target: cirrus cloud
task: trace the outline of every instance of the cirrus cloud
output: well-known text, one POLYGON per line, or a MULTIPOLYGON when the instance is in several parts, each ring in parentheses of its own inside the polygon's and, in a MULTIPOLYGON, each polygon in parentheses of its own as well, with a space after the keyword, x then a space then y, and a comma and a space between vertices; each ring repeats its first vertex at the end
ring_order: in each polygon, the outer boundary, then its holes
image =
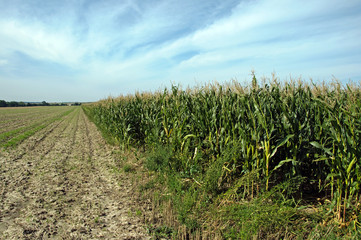
POLYGON ((3 86, 0 91, 0 96, 6 100, 93 101, 111 94, 131 93, 137 90, 154 90, 171 82, 176 82, 187 85, 214 80, 223 81, 233 78, 248 79, 250 70, 255 69, 259 75, 268 75, 275 71, 281 79, 290 76, 297 76, 311 77, 322 80, 330 79, 332 74, 343 81, 350 78, 355 81, 360 81, 361 57, 361 31, 357 24, 361 21, 361 2, 354 0, 343 2, 328 0, 295 2, 290 0, 261 0, 255 1, 215 0, 198 2, 190 1, 161 0, 143 1, 138 0, 120 1, 111 0, 101 1, 90 0, 76 1, 69 0, 61 2, 53 0, 24 2, 19 0, 9 1, 0 0, 0 60, 0 82, 3 86), (21 91, 19 86, 28 86, 21 91), (78 91, 69 90, 73 88, 81 89, 78 91), (36 89, 37 94, 31 94, 36 89))

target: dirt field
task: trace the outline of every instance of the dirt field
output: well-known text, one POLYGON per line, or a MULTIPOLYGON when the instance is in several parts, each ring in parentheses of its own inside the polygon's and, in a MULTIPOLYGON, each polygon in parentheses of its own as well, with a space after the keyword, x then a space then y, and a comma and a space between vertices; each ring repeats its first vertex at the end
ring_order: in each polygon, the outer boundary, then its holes
MULTIPOLYGON (((50 116, 43 120, 43 127, 14 146, 0 149, 0 239, 150 239, 140 221, 132 209, 136 208, 131 181, 126 174, 116 174, 112 169, 116 164, 116 155, 112 153, 114 148, 106 144, 94 124, 89 121, 80 107, 76 107, 60 110, 65 112, 74 109, 66 115, 59 111, 50 115, 49 111, 43 111, 50 116)), ((14 126, 25 127, 20 122, 29 123, 29 118, 34 119, 34 114, 28 114, 15 109, 21 118, 9 117, 14 124, 10 125, 6 118, 5 114, 12 114, 8 109, 6 113, 0 111, 0 118, 4 124, 0 123, 0 129, 14 130, 14 126)), ((12 136, 2 139, 8 142, 12 136)))

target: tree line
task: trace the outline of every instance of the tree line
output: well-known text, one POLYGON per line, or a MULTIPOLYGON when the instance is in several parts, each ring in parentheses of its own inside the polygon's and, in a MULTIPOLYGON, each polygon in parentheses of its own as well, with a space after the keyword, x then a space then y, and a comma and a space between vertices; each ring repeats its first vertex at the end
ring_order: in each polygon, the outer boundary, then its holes
MULTIPOLYGON (((15 101, 11 101, 9 102, 4 100, 0 100, 0 107, 22 107, 39 106, 65 106, 69 104, 65 103, 47 103, 46 101, 38 102, 25 102, 21 101, 19 102, 15 101)), ((79 103, 75 102, 77 103, 73 103, 70 105, 81 105, 81 103, 79 103)))

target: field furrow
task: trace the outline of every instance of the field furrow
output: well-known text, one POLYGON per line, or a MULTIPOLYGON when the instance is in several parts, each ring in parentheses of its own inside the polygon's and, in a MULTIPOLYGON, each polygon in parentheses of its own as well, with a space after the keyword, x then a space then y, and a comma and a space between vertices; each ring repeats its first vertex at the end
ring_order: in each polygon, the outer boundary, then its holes
POLYGON ((36 107, 32 108, 22 108, 20 113, 11 113, 19 109, 11 109, 10 113, 9 110, 5 108, 0 110, 0 127, 1 125, 0 134, 19 129, 33 125, 34 123, 41 122, 52 117, 60 111, 65 111, 69 110, 69 107, 59 107, 58 109, 50 107, 36 107))
MULTIPOLYGON (((36 133, 36 132, 45 128, 54 122, 62 120, 62 117, 67 115, 75 109, 65 109, 61 109, 61 111, 53 111, 51 115, 40 116, 34 124, 32 121, 31 125, 26 125, 29 123, 29 119, 25 119, 18 120, 23 126, 18 128, 14 127, 10 130, 7 131, 0 134, 0 147, 5 147, 5 148, 14 146, 18 144, 25 139, 36 133)), ((3 129, 6 128, 2 126, 3 129)))
POLYGON ((115 176, 110 170, 115 163, 111 148, 104 141, 95 126, 87 118, 80 107, 50 123, 44 128, 38 131, 15 147, 0 151, 0 239, 125 239, 149 239, 139 219, 129 214, 134 203, 130 194, 130 180, 126 178, 122 179, 123 183, 120 187, 117 180, 120 176, 115 176))

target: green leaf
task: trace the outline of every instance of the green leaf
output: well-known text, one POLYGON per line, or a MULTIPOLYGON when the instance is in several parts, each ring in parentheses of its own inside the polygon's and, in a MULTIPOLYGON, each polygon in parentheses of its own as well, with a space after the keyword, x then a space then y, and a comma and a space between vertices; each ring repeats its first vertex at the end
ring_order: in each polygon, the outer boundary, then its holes
POLYGON ((330 150, 329 148, 326 148, 322 145, 317 142, 313 141, 314 142, 310 142, 311 145, 326 152, 327 154, 331 156, 333 155, 330 150))
POLYGON ((354 158, 349 165, 347 169, 347 174, 349 174, 351 170, 353 165, 356 163, 357 159, 355 156, 354 158))
POLYGON ((328 157, 321 157, 319 158, 318 158, 314 160, 313 161, 313 162, 317 162, 327 160, 330 158, 328 157))
POLYGON ((277 149, 287 143, 290 138, 294 137, 294 134, 290 134, 286 136, 283 140, 278 143, 278 144, 274 149, 271 155, 270 156, 271 159, 275 154, 277 151, 277 149))
POLYGON ((326 180, 327 182, 330 178, 335 177, 340 177, 340 174, 338 173, 331 173, 327 175, 326 180))
POLYGON ((297 161, 293 159, 288 159, 280 161, 278 165, 273 169, 273 171, 281 167, 286 163, 291 162, 294 164, 292 165, 296 165, 297 163, 297 161))

